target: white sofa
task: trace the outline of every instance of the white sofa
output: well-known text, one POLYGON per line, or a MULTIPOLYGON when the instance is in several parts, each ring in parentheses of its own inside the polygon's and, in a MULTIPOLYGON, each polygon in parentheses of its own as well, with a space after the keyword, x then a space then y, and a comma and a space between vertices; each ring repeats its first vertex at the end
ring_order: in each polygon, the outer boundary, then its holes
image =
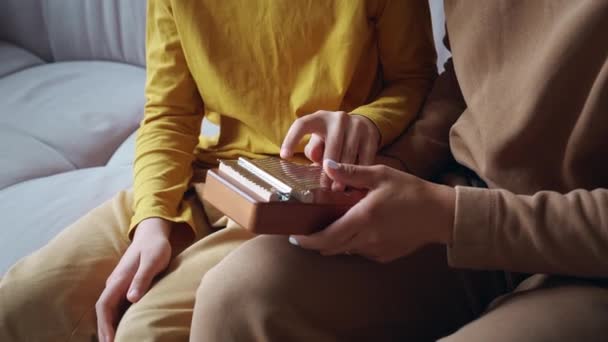
MULTIPOLYGON (((145 80, 144 60, 145 14, 146 0, 1 0, 0 5, 0 276, 18 259, 37 249, 74 221, 118 192, 132 186, 131 169, 134 147, 134 133, 142 116, 144 101, 143 89, 145 80)), ((430 0, 434 17, 436 39, 440 40, 443 33, 442 0, 430 0)), ((207 126, 202 129, 207 134, 214 134, 214 127, 207 126)), ((446 50, 440 49, 440 66, 446 55, 446 50)))
POLYGON ((55 1, 33 0, 1 0, 0 5, 0 276, 18 259, 38 248, 75 220, 119 191, 130 186, 134 133, 142 116, 144 100, 143 87, 145 80, 144 58, 145 0, 65 0, 55 1))

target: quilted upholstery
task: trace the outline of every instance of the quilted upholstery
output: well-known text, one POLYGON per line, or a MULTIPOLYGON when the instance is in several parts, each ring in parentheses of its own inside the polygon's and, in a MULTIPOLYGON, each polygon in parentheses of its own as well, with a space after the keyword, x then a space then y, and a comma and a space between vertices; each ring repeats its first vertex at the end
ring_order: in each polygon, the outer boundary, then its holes
POLYGON ((142 86, 145 81, 145 70, 125 64, 102 62, 66 62, 40 65, 0 78, 0 109, 0 129, 10 132, 10 138, 4 134, 0 139, 9 147, 0 157, 1 163, 15 169, 13 175, 5 168, 0 179, 0 188, 23 180, 73 169, 105 165, 116 149, 136 128, 141 117, 144 100, 142 86))
POLYGON ((132 182, 130 165, 120 167, 104 167, 90 168, 61 173, 46 177, 33 179, 16 184, 0 191, 0 237, 0 276, 13 264, 23 256, 28 254, 42 246, 65 228, 82 216, 120 191, 129 188, 132 182))
POLYGON ((143 66, 145 62, 144 46, 145 42, 145 14, 146 0, 63 0, 59 1, 39 0, 1 0, 0 5, 0 41, 7 41, 24 48, 48 62, 71 60, 110 60, 143 66))
POLYGON ((0 0, 0 275, 19 258, 35 250, 72 222, 116 193, 131 186, 131 166, 133 158, 134 133, 143 115, 145 72, 145 0, 0 0))
POLYGON ((0 77, 2 77, 29 67, 44 63, 44 61, 35 55, 20 47, 4 42, 0 42, 0 77))

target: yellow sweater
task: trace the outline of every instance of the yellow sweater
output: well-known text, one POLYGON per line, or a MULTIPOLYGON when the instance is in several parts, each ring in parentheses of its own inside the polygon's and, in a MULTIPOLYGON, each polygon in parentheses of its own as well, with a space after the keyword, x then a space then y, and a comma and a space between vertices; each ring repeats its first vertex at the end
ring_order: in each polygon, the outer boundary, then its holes
POLYGON ((383 146, 392 141, 414 118, 435 74, 435 55, 427 1, 411 0, 334 0, 330 1, 308 0, 207 1, 203 0, 154 0, 148 2, 147 35, 147 73, 145 114, 137 138, 134 172, 135 213, 131 223, 131 229, 145 218, 160 217, 175 222, 186 222, 193 228, 190 208, 182 200, 193 174, 193 167, 210 166, 219 158, 233 158, 241 156, 277 155, 287 130, 296 118, 320 110, 341 110, 366 116, 374 122, 381 133, 383 146), (199 137, 203 116, 221 127, 217 137, 199 137))

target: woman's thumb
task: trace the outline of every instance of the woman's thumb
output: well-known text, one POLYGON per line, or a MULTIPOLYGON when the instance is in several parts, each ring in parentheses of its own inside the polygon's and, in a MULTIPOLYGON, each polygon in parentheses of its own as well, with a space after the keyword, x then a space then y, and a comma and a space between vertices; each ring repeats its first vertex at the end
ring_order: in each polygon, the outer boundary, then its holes
POLYGON ((365 189, 369 189, 375 186, 378 178, 377 172, 377 167, 373 166, 363 166, 351 164, 345 164, 336 162, 330 159, 325 159, 323 165, 324 170, 329 177, 333 180, 354 188, 365 189))

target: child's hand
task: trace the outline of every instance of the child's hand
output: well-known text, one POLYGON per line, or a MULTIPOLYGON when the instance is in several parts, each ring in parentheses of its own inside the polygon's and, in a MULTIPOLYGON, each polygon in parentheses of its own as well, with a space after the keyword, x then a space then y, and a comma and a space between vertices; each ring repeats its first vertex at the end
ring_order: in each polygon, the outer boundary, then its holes
POLYGON ((133 241, 106 282, 106 286, 96 304, 96 309, 99 341, 110 342, 114 340, 116 326, 120 318, 120 309, 127 300, 132 303, 138 302, 150 288, 153 278, 166 268, 171 258, 171 246, 169 239, 171 222, 158 218, 150 218, 141 222, 136 231, 133 241))
MULTIPOLYGON (((311 138, 305 148, 305 155, 313 162, 321 164, 325 158, 349 164, 371 165, 374 161, 377 152, 380 135, 378 130, 374 123, 364 116, 337 111, 318 111, 312 114, 301 117, 292 124, 282 144, 281 153, 282 158, 292 157, 295 147, 305 135, 311 134, 311 138)), ((345 188, 338 182, 334 182, 332 187, 336 190, 345 188)))

